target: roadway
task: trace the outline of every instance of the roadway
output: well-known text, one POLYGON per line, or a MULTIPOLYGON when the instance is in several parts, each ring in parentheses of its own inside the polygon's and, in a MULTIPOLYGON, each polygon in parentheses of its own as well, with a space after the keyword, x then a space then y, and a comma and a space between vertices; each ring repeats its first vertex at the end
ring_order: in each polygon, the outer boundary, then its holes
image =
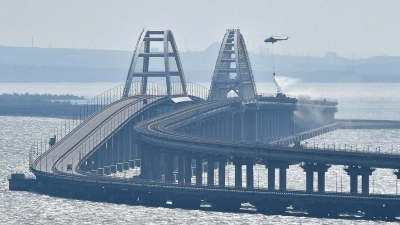
MULTIPOLYGON (((142 100, 147 99, 147 106, 161 101, 166 98, 154 96, 134 96, 116 102, 102 109, 91 116, 38 158, 31 167, 32 171, 42 179, 50 182, 57 181, 74 186, 78 184, 87 186, 88 190, 96 188, 105 188, 117 191, 129 191, 132 195, 136 192, 174 194, 186 194, 200 196, 204 198, 212 196, 222 196, 250 201, 258 199, 287 200, 306 200, 341 203, 374 204, 399 204, 400 197, 396 195, 385 195, 338 193, 331 193, 323 192, 319 193, 290 190, 278 191, 259 188, 240 188, 175 184, 137 179, 123 179, 91 174, 80 174, 78 169, 79 161, 95 151, 100 144, 107 140, 137 114, 147 108, 142 100), (66 169, 68 164, 72 165, 70 170, 66 169)), ((204 118, 232 111, 237 105, 236 100, 219 102, 213 101, 200 103, 143 121, 135 125, 135 129, 140 142, 173 150, 178 150, 252 158, 268 160, 277 160, 295 162, 307 162, 389 168, 400 168, 400 155, 392 155, 354 152, 334 151, 266 145, 241 141, 226 140, 187 134, 176 131, 182 127, 204 118)))
POLYGON ((77 174, 78 176, 77 168, 79 161, 94 150, 98 144, 107 139, 132 117, 134 114, 143 109, 144 105, 145 105, 143 100, 147 99, 147 104, 150 104, 155 101, 162 99, 165 97, 153 96, 134 96, 132 97, 123 99, 113 103, 95 113, 89 117, 72 131, 59 141, 47 151, 38 158, 34 163, 33 169, 45 172, 69 174, 77 174))
POLYGON ((264 145, 242 141, 229 140, 206 137, 196 135, 186 134, 176 131, 180 127, 193 123, 206 116, 211 116, 226 112, 232 109, 232 102, 227 101, 223 102, 206 102, 195 105, 189 108, 182 109, 166 115, 144 121, 136 125, 135 128, 140 136, 140 140, 145 143, 162 147, 168 146, 171 149, 184 149, 187 151, 203 153, 227 155, 249 158, 255 158, 266 160, 273 160, 293 162, 302 162, 369 167, 399 169, 400 167, 400 155, 396 154, 388 154, 368 152, 352 149, 326 149, 324 150, 312 148, 279 146, 275 145, 264 145))

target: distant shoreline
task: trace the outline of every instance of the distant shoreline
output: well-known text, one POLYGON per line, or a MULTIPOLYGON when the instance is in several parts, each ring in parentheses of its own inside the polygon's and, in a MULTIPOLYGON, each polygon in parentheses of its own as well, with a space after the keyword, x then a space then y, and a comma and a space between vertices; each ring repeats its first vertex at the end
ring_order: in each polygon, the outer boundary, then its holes
MULTIPOLYGON (((14 47, 0 46, 0 83, 19 83, 42 82, 48 83, 65 82, 74 82, 79 81, 83 83, 125 81, 131 60, 133 51, 73 49, 14 47)), ((342 57, 333 52, 327 52, 323 57, 311 56, 274 55, 275 70, 277 75, 297 79, 303 83, 400 83, 400 56, 377 56, 366 58, 358 58, 350 59, 342 57)), ((213 74, 220 45, 219 43, 212 43, 206 50, 193 52, 180 52, 182 64, 186 79, 195 83, 210 82, 213 74)), ((273 83, 272 70, 272 55, 267 53, 249 52, 250 61, 255 81, 265 80, 273 83)), ((154 70, 163 69, 162 63, 153 63, 154 70)))
POLYGON ((8 94, 0 94, 0 116, 25 116, 44 117, 48 117, 67 118, 71 116, 80 109, 81 109, 83 105, 74 103, 76 104, 71 103, 71 101, 80 101, 85 100, 83 96, 81 97, 69 94, 64 95, 44 94, 31 94, 27 93, 21 94, 16 93, 8 94))

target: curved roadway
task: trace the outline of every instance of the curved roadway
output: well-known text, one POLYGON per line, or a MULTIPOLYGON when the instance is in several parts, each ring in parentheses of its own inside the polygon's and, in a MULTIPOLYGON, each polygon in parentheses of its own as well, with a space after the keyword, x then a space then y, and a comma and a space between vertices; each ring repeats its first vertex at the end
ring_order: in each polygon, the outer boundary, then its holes
MULTIPOLYGON (((42 155, 32 164, 31 169, 35 174, 45 176, 51 179, 58 178, 73 182, 84 182, 89 185, 117 188, 124 190, 128 188, 133 190, 160 191, 183 193, 196 193, 196 195, 207 196, 212 193, 222 196, 227 195, 233 195, 249 198, 272 196, 291 199, 295 197, 302 199, 307 199, 312 196, 316 199, 327 200, 334 197, 336 201, 351 202, 355 199, 361 203, 378 203, 382 204, 390 202, 397 204, 400 200, 400 196, 386 195, 357 195, 345 193, 308 193, 301 191, 274 191, 263 189, 233 189, 229 187, 200 187, 188 185, 160 183, 152 181, 113 178, 108 176, 102 177, 78 174, 78 169, 79 160, 92 153, 101 142, 106 140, 139 112, 147 107, 143 104, 143 99, 148 99, 148 105, 158 103, 155 101, 162 101, 163 97, 135 96, 114 103, 92 115, 49 150, 42 155), (72 170, 67 170, 67 164, 72 164, 72 170), (71 175, 82 177, 75 180, 71 175)), ((378 165, 387 162, 385 168, 400 168, 400 155, 392 155, 330 151, 261 145, 240 141, 225 140, 186 134, 175 131, 182 127, 200 119, 230 111, 238 105, 236 101, 225 101, 223 102, 204 102, 187 107, 142 122, 134 126, 142 142, 174 149, 182 149, 206 153, 230 155, 254 158, 275 159, 303 162, 310 161, 320 163, 351 165, 352 163, 378 165)))
POLYGON ((173 149, 184 149, 189 151, 214 154, 229 155, 242 157, 293 162, 304 162, 368 167, 400 169, 400 155, 386 154, 380 154, 363 152, 336 150, 322 150, 311 148, 300 148, 271 145, 262 145, 250 142, 211 138, 197 135, 185 134, 181 132, 176 132, 177 128, 196 122, 199 118, 230 111, 234 106, 235 102, 228 101, 222 102, 206 102, 195 105, 189 108, 179 110, 163 116, 147 120, 134 126, 142 142, 163 147, 167 146, 173 149))
POLYGON ((79 161, 96 149, 96 146, 107 139, 123 125, 131 119, 133 115, 142 110, 145 104, 143 100, 147 99, 147 104, 150 104, 156 101, 164 98, 165 97, 149 96, 136 96, 120 100, 111 104, 92 115, 37 159, 31 168, 38 171, 47 172, 67 174, 78 174, 77 169, 79 161))

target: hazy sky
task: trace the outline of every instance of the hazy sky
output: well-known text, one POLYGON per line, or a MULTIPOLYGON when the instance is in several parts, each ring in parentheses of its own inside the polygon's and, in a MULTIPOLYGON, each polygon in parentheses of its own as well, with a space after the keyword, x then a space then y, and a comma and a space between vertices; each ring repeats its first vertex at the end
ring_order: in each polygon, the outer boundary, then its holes
POLYGON ((139 34, 144 27, 150 30, 172 30, 180 51, 191 50, 203 50, 213 42, 220 42, 227 28, 239 28, 244 36, 248 49, 254 51, 265 45, 262 40, 272 35, 290 35, 289 41, 274 43, 274 52, 295 55, 317 55, 322 56, 328 51, 334 51, 340 56, 351 58, 354 53, 356 58, 378 55, 393 55, 400 56, 400 0, 267 0, 263 1, 247 0, 153 0, 112 1, 90 0, 70 0, 60 1, 28 0, 24 1, 14 0, 0 0, 0 46, 31 46, 32 38, 34 47, 48 47, 126 50, 133 51, 139 34))

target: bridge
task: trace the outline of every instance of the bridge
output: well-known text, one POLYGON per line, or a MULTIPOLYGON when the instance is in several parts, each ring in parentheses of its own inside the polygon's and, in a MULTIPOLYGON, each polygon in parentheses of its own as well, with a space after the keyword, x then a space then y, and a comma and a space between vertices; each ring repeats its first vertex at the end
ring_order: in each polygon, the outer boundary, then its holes
POLYGON ((51 135, 50 142, 39 140, 32 145, 30 153, 30 169, 37 178, 36 190, 50 194, 90 199, 159 206, 165 206, 167 202, 175 207, 198 208, 206 201, 214 210, 238 211, 243 203, 250 203, 259 212, 273 214, 284 214, 288 208, 307 210, 308 215, 337 217, 340 213, 363 212, 365 218, 394 219, 400 212, 400 195, 381 195, 369 193, 369 178, 376 168, 388 168, 398 170, 400 166, 400 155, 347 149, 310 147, 300 145, 301 141, 339 128, 340 124, 335 123, 334 115, 337 110, 337 101, 298 99, 281 94, 274 96, 265 96, 257 93, 251 66, 244 39, 239 29, 229 29, 225 33, 218 56, 209 92, 197 85, 186 83, 176 44, 171 31, 142 31, 134 52, 125 85, 105 92, 85 106, 51 135), (325 174, 332 165, 343 165, 350 178, 350 192, 325 192, 325 174), (287 168, 298 163, 306 173, 306 191, 286 189, 287 168), (268 168, 267 187, 254 187, 254 168, 257 164, 268 168), (234 186, 226 184, 226 167, 229 163, 235 167, 234 186), (138 176, 125 176, 133 168, 140 171, 138 176), (318 174, 318 190, 314 190, 314 173, 318 174), (151 52, 157 44, 162 47, 163 52, 151 52), (361 175, 361 192, 358 191, 358 179, 361 175), (279 170, 279 178, 277 186, 275 170, 279 170))

